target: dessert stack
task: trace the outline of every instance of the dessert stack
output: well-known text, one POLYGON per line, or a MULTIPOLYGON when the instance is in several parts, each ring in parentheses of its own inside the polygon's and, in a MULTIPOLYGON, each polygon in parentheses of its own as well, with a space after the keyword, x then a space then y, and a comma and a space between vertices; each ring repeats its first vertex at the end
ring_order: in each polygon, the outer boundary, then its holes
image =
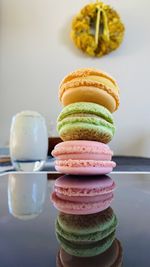
POLYGON ((57 145, 51 154, 57 159, 55 164, 56 170, 66 174, 79 174, 83 175, 92 174, 105 174, 111 172, 115 165, 115 163, 111 161, 112 156, 112 152, 107 144, 112 140, 115 132, 115 127, 112 113, 119 107, 119 91, 118 86, 115 80, 107 74, 101 71, 98 71, 94 69, 80 69, 66 76, 60 85, 59 98, 64 107, 58 118, 57 125, 58 132, 63 142, 57 145))
POLYGON ((52 194, 52 201, 54 205, 60 212, 57 218, 56 225, 56 232, 57 238, 65 252, 76 257, 92 257, 103 253, 113 245, 115 238, 115 232, 117 224, 117 218, 110 206, 113 198, 113 192, 116 186, 114 181, 106 175, 111 172, 116 165, 112 160, 113 153, 107 144, 112 140, 115 132, 115 127, 112 113, 117 110, 119 103, 119 90, 116 81, 106 73, 93 69, 81 69, 73 72, 64 78, 60 85, 59 94, 59 98, 64 107, 57 120, 57 127, 59 135, 63 141, 55 146, 52 155, 56 158, 55 165, 56 170, 65 175, 58 178, 55 182, 54 190, 52 194))

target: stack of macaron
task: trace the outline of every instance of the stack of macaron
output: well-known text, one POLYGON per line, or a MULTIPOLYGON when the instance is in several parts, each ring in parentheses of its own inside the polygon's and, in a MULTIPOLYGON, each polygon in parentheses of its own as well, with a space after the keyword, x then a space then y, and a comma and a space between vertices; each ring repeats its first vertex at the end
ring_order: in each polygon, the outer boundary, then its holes
POLYGON ((59 254, 59 263, 61 255, 68 255, 66 253, 78 258, 93 257, 106 252, 112 246, 120 248, 118 241, 115 241, 115 232, 117 224, 117 218, 110 206, 113 199, 113 192, 116 186, 114 181, 106 175, 111 172, 116 165, 112 160, 112 152, 107 144, 112 140, 115 130, 114 120, 111 114, 119 107, 119 92, 117 84, 108 74, 92 69, 82 69, 74 72, 65 77, 60 86, 59 96, 60 100, 64 107, 57 120, 57 127, 59 135, 63 141, 55 146, 52 155, 56 158, 55 163, 56 170, 64 174, 55 181, 54 189, 51 198, 54 205, 59 212, 56 222, 56 236, 62 248, 59 254))
POLYGON ((116 111, 119 105, 119 90, 116 81, 106 73, 93 69, 81 69, 71 73, 64 78, 60 85, 59 94, 59 98, 64 107, 59 116, 58 115, 57 125, 58 133, 64 142, 57 144, 51 154, 56 158, 55 169, 63 174, 82 175, 92 174, 94 175, 110 173, 116 165, 112 160, 112 152, 107 144, 112 140, 115 132, 115 126, 112 114, 112 112, 116 111))

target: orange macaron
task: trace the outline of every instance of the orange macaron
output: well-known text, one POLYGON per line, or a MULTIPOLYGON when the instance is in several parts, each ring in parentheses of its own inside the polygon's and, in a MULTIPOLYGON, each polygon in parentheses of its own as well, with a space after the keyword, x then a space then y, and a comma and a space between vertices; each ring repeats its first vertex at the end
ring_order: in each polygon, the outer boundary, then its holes
POLYGON ((108 74, 102 71, 91 68, 82 68, 84 69, 79 69, 67 75, 62 81, 60 85, 59 93, 59 97, 60 101, 63 105, 64 106, 66 106, 72 103, 79 102, 91 102, 99 104, 107 108, 110 112, 114 112, 118 109, 120 101, 119 96, 119 88, 115 80, 108 74))

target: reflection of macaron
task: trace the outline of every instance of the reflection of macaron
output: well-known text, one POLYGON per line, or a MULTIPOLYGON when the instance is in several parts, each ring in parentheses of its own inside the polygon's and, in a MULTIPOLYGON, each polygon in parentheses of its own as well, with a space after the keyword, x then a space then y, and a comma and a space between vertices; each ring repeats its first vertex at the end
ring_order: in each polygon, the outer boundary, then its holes
POLYGON ((68 254, 62 247, 60 250, 57 257, 56 262, 57 262, 56 265, 58 267, 91 267, 121 267, 122 265, 123 257, 123 253, 122 249, 121 244, 117 239, 115 239, 111 246, 104 252, 103 253, 93 257, 78 257, 68 254))
POLYGON ((56 170, 66 174, 88 175, 93 174, 93 175, 110 173, 116 165, 115 162, 111 161, 113 153, 107 145, 99 142, 91 141, 86 141, 76 140, 78 141, 73 140, 75 141, 70 141, 62 142, 56 145, 52 153, 53 156, 56 157, 55 166, 56 170))
POLYGON ((69 106, 64 107, 58 118, 57 123, 57 128, 60 136, 63 141, 72 140, 90 140, 97 141, 105 143, 108 143, 112 138, 114 136, 115 128, 112 115, 109 111, 109 110, 102 106, 94 103, 88 102, 77 102, 79 103, 74 103, 69 105, 69 106))
POLYGON ((65 251, 72 255, 82 257, 90 257, 102 253, 110 247, 115 237, 115 232, 117 224, 117 219, 111 208, 109 208, 104 211, 90 215, 72 215, 60 213, 57 219, 56 226, 56 233, 58 240, 65 251))
POLYGON ((91 102, 99 104, 105 107, 111 111, 109 112, 113 112, 118 109, 119 103, 119 91, 118 86, 115 80, 109 75, 101 71, 95 69, 85 68, 84 69, 80 69, 73 72, 69 74, 63 80, 60 85, 59 96, 60 101, 61 101, 64 106, 68 105, 72 103, 84 101, 85 102, 91 102))
POLYGON ((52 201, 54 205, 59 211, 70 214, 90 214, 102 211, 109 207, 113 199, 113 191, 115 188, 115 183, 110 177, 106 176, 96 177, 97 178, 91 176, 84 178, 80 176, 69 176, 65 175, 58 178, 55 182, 54 192, 52 194, 52 201))

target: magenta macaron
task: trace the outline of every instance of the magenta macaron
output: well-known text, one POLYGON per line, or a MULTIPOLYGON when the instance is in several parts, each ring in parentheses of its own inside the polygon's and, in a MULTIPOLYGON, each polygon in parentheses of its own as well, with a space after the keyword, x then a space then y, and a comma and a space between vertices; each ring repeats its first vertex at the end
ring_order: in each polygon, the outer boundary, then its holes
POLYGON ((90 176, 86 177, 80 176, 75 176, 65 175, 60 177, 55 181, 54 190, 51 197, 52 201, 54 205, 59 211, 70 214, 90 214, 99 212, 104 210, 109 207, 113 199, 113 192, 116 186, 114 182, 110 177, 106 176, 100 176, 102 177, 94 176, 95 177, 90 176))
POLYGON ((52 152, 52 157, 53 155, 56 159, 55 164, 55 169, 60 172, 65 174, 78 175, 93 175, 106 174, 111 172, 116 165, 116 163, 111 160, 112 158, 113 152, 110 150, 109 146, 103 143, 93 141, 75 140, 73 141, 67 141, 57 144, 52 152))

